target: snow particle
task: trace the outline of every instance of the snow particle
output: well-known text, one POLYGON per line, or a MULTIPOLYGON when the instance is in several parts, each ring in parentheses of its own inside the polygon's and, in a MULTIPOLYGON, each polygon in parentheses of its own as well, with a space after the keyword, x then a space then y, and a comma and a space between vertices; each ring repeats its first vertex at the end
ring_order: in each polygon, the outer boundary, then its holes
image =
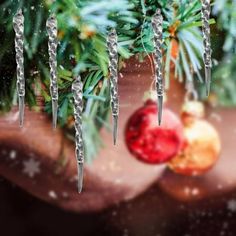
POLYGON ((236 212, 236 200, 234 199, 228 201, 227 206, 228 210, 233 211, 231 212, 236 212))
POLYGON ((23 173, 24 173, 30 177, 31 178, 33 178, 35 175, 40 173, 40 162, 37 161, 32 158, 28 160, 23 162, 24 170, 23 168, 23 173))
POLYGON ((14 160, 16 158, 17 152, 15 150, 11 150, 13 151, 10 151, 9 156, 11 160, 14 160))
POLYGON ((49 197, 53 199, 57 199, 58 197, 55 191, 51 190, 48 192, 49 197))

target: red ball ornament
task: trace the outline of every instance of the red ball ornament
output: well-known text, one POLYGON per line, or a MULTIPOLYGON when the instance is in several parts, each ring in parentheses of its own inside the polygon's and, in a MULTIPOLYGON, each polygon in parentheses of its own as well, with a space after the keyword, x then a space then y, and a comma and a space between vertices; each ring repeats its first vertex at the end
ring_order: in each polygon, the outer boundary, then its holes
POLYGON ((147 100, 143 107, 139 108, 129 119, 126 127, 125 134, 126 143, 129 150, 136 158, 144 162, 151 164, 158 164, 166 162, 173 158, 174 156, 180 152, 184 145, 184 138, 183 127, 181 122, 179 118, 173 112, 166 108, 163 109, 162 118, 162 123, 160 127, 158 124, 158 119, 157 104, 152 100, 147 100))

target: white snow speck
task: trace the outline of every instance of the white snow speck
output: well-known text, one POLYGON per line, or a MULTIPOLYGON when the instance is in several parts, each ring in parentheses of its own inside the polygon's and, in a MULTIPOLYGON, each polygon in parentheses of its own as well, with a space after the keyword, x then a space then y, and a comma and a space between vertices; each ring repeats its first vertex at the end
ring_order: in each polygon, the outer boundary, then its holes
POLYGON ((199 189, 197 188, 193 188, 192 191, 192 195, 194 195, 195 196, 199 194, 199 189))
POLYGON ((187 185, 184 189, 184 193, 188 196, 196 196, 200 194, 198 193, 200 193, 198 188, 189 188, 187 185))
POLYGON ((35 175, 40 173, 40 162, 37 161, 32 158, 28 160, 23 162, 24 170, 23 168, 23 173, 27 174, 29 177, 33 178, 35 175))
POLYGON ((236 200, 234 199, 228 201, 227 206, 228 210, 233 211, 231 212, 236 212, 236 200))
POLYGON ((190 188, 189 187, 185 187, 184 189, 184 193, 187 195, 190 195, 190 188))
POLYGON ((9 154, 10 159, 14 160, 16 158, 17 152, 15 150, 11 150, 9 154))
POLYGON ((57 199, 57 195, 55 191, 51 190, 48 192, 49 197, 51 197, 53 199, 57 199))

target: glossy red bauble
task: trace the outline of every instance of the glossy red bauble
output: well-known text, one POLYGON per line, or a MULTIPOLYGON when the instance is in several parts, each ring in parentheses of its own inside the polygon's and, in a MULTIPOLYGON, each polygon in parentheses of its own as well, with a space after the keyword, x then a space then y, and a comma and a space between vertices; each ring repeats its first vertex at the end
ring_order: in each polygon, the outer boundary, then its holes
POLYGON ((184 145, 184 141, 183 126, 180 120, 176 114, 166 108, 163 109, 162 120, 161 126, 158 125, 157 111, 157 107, 156 103, 152 100, 148 100, 145 104, 132 115, 128 121, 125 132, 125 137, 127 146, 130 152, 138 159, 144 162, 151 164, 158 164, 163 163, 168 161, 181 151, 184 145))

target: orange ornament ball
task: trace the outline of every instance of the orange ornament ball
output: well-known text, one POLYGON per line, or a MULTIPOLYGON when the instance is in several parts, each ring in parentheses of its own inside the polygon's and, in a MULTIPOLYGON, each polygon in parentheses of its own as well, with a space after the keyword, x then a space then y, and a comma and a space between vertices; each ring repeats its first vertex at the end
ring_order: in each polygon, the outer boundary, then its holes
POLYGON ((221 146, 219 135, 215 128, 208 122, 202 118, 203 114, 203 104, 201 107, 201 103, 197 102, 188 102, 184 107, 182 114, 182 118, 184 125, 184 133, 186 141, 185 146, 181 153, 172 159, 168 164, 171 170, 172 170, 176 173, 184 175, 193 176, 202 175, 214 166, 219 157, 221 146))

